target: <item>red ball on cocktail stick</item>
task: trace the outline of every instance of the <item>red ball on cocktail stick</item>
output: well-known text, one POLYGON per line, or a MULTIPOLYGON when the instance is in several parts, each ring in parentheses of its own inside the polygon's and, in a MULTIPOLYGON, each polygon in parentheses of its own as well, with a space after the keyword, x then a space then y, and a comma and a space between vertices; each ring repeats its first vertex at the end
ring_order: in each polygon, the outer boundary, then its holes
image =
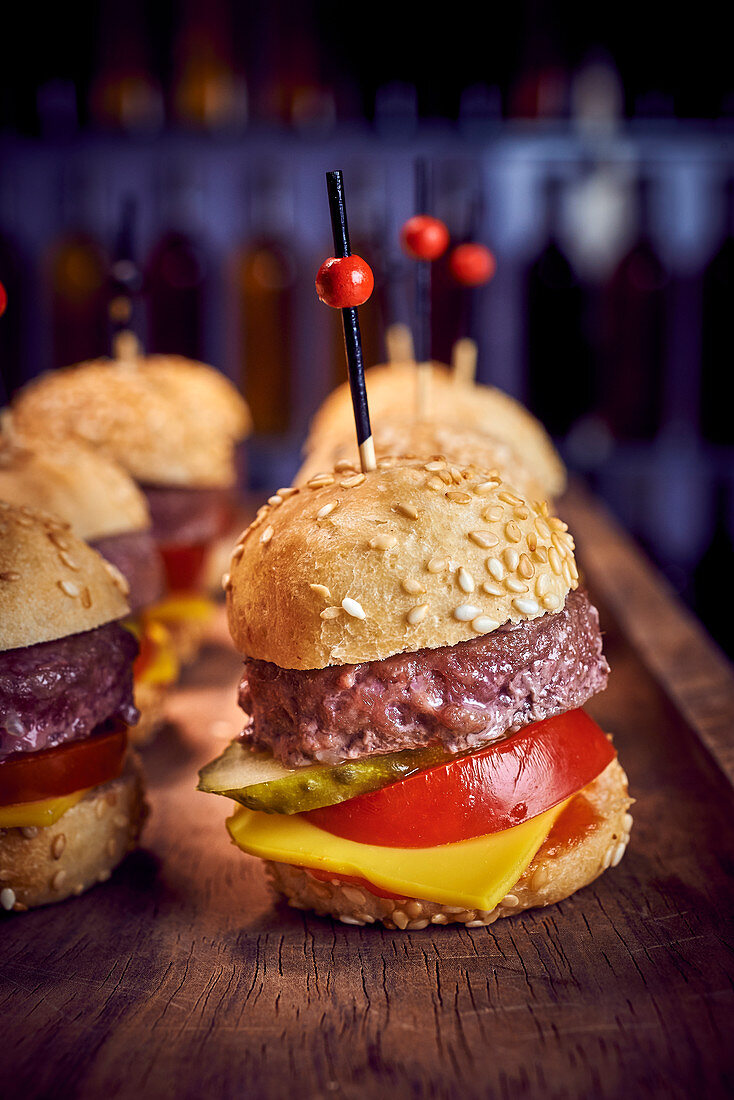
POLYGON ((484 245, 474 242, 468 242, 459 245, 453 250, 449 258, 449 268, 454 279, 463 286, 474 287, 485 284, 492 279, 496 271, 497 264, 493 253, 484 245))
POLYGON ((417 214, 406 221, 401 232, 401 240, 402 246, 407 255, 414 259, 431 262, 435 261, 446 251, 450 239, 449 232, 445 224, 439 219, 426 214, 417 214))
POLYGON ((4 285, 0 281, 0 316, 4 315, 7 305, 7 293, 4 285))
POLYGON ((329 257, 321 266, 316 277, 316 288, 319 299, 325 304, 333 308, 351 308, 364 304, 370 297, 374 289, 374 275, 368 264, 358 255, 352 254, 344 257, 329 257))

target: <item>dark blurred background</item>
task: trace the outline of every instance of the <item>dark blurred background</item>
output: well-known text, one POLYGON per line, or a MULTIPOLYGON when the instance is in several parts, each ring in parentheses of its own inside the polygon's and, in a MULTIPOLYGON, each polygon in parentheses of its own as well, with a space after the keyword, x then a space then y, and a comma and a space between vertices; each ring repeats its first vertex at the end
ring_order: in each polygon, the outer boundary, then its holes
POLYGON ((419 154, 433 167, 435 212, 447 221, 454 241, 479 239, 495 251, 498 273, 488 286, 469 293, 451 283, 444 262, 435 266, 433 321, 434 356, 448 361, 455 338, 470 333, 479 343, 479 379, 498 384, 528 403, 553 432, 570 466, 602 495, 730 654, 733 636, 718 574, 731 568, 734 531, 734 429, 725 380, 734 365, 731 310, 734 275, 734 88, 722 6, 697 5, 683 20, 670 6, 620 4, 593 7, 527 0, 501 6, 350 5, 222 0, 151 3, 102 1, 47 8, 17 5, 4 12, 0 51, 0 275, 10 301, 0 325, 0 363, 8 392, 41 370, 110 352, 110 303, 121 286, 136 290, 135 325, 148 350, 187 354, 216 364, 240 385, 254 410, 257 433, 250 446, 250 484, 260 490, 280 484, 293 472, 309 415, 344 371, 338 316, 317 303, 312 278, 331 245, 323 172, 344 168, 353 244, 374 266, 378 291, 361 313, 367 363, 385 359, 384 327, 410 318, 411 270, 396 247, 400 225, 413 211, 413 162, 419 154))

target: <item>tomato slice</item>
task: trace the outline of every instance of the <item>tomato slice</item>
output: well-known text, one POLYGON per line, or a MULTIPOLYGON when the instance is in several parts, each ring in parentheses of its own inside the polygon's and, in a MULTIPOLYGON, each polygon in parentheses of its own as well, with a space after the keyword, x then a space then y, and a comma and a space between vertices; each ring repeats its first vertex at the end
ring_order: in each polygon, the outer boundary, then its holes
POLYGON ((210 544, 206 542, 193 544, 174 544, 164 545, 159 547, 163 562, 168 591, 176 592, 196 591, 201 585, 206 559, 210 544))
POLYGON ((111 722, 102 730, 87 738, 37 752, 15 753, 0 763, 0 806, 4 806, 51 799, 96 786, 117 777, 122 770, 127 742, 127 726, 120 721, 111 722))
POLYGON ((512 736, 478 752, 433 767, 387 787, 335 805, 308 812, 306 816, 315 825, 335 835, 366 844, 408 848, 437 846, 508 829, 544 812, 580 790, 598 776, 616 755, 610 740, 585 712, 579 709, 528 726, 512 736))

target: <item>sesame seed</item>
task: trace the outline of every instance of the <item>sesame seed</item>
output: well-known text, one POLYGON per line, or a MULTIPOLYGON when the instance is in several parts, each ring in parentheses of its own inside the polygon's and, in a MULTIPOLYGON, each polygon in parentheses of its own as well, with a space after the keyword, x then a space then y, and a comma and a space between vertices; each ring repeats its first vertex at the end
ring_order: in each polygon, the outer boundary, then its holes
POLYGON ((562 572, 562 563, 555 547, 550 547, 548 551, 548 559, 552 569, 556 575, 560 576, 562 572))
POLYGON ((632 827, 633 823, 633 816, 629 813, 625 813, 623 820, 623 826, 625 830, 629 833, 632 827))
POLYGON ((33 839, 37 835, 38 831, 38 827, 34 826, 25 826, 21 828, 22 835, 27 839, 33 839))
POLYGON ((541 866, 536 869, 533 875, 531 882, 531 888, 533 892, 537 892, 548 883, 548 872, 545 867, 541 866))
POLYGON ((477 545, 484 549, 489 549, 497 545, 499 541, 498 537, 492 533, 487 531, 475 531, 469 533, 468 537, 477 545))
POLYGON ((543 519, 537 516, 535 520, 535 525, 538 535, 547 539, 550 538, 551 533, 550 529, 543 519))
POLYGON ((565 582, 569 588, 573 587, 574 582, 569 568, 568 559, 564 559, 562 563, 562 576, 565 582))
POLYGON ((348 470, 354 470, 356 473, 356 468, 354 464, 350 459, 342 458, 335 463, 334 470, 337 472, 344 472, 348 470))
POLYGON ((467 593, 473 592, 475 588, 475 582, 472 576, 464 567, 460 567, 457 576, 457 580, 460 588, 467 593))
POLYGON ((416 520, 418 517, 418 511, 414 506, 408 503, 399 502, 395 507, 395 510, 411 520, 416 520))
POLYGON ((263 531, 260 537, 260 544, 266 544, 270 542, 274 534, 274 530, 272 526, 268 525, 263 531))
POLYGON ((366 479, 364 473, 358 473, 341 481, 340 484, 342 487, 349 488, 356 487, 363 483, 366 479))
POLYGON ((232 555, 231 562, 232 565, 236 565, 240 560, 244 553, 244 545, 238 545, 235 549, 232 555))
POLYGON ((535 587, 535 591, 538 598, 542 598, 548 591, 550 586, 551 580, 547 573, 543 573, 538 578, 535 587))
POLYGON ((436 574, 445 570, 448 566, 448 559, 445 557, 438 557, 438 556, 429 560, 426 566, 426 568, 429 573, 436 574))
POLYGON ((489 522, 497 522, 503 517, 503 509, 499 506, 493 506, 484 513, 484 518, 489 522))
POLYGON ((486 562, 486 566, 487 570, 497 581, 502 580, 505 574, 505 570, 501 561, 495 557, 489 557, 486 562))
POLYGON ((319 596, 325 599, 329 599, 331 595, 329 588, 323 584, 317 583, 311 583, 309 586, 312 591, 319 596))
POLYGON ((535 568, 528 557, 523 553, 520 557, 517 570, 519 574, 527 580, 533 576, 535 572, 535 568))
POLYGON ((369 545, 372 549, 383 551, 387 551, 396 545, 398 539, 393 535, 384 533, 376 535, 370 540, 369 545))
POLYGON ((443 491, 444 485, 440 478, 434 476, 429 478, 427 482, 427 487, 433 491, 443 491))
POLYGON ((515 894, 509 893, 503 897, 499 903, 502 906, 506 908, 512 908, 516 907, 519 903, 519 898, 515 894))
POLYGON ((451 475, 447 469, 443 469, 438 472, 438 477, 440 478, 444 485, 452 485, 452 479, 451 475))
POLYGON ((568 548, 558 536, 557 532, 553 532, 551 539, 553 546, 558 553, 560 558, 562 559, 566 557, 568 552, 568 548))
POLYGON ((318 521, 325 518, 333 512, 338 505, 338 501, 332 501, 325 505, 318 511, 316 517, 318 521))
POLYGON ((493 480, 491 481, 485 481, 474 487, 474 492, 478 495, 487 495, 496 488, 497 482, 493 480))
POLYGON ((435 472, 441 470, 445 465, 445 460, 435 460, 425 464, 424 469, 429 472, 435 472))
POLYGON ((445 925, 448 921, 448 916, 443 913, 438 913, 431 917, 431 923, 438 925, 445 925))
POLYGON ((616 867, 622 859, 626 849, 626 842, 619 842, 613 852, 611 859, 611 867, 616 867))
POLYGON ((505 534, 508 539, 513 542, 518 542, 521 540, 522 534, 519 527, 514 521, 510 521, 505 526, 505 534))
POLYGON ((514 572, 517 568, 519 564, 519 552, 513 548, 507 548, 504 552, 504 558, 507 568, 510 572, 514 572))
POLYGON ((411 625, 416 625, 424 620, 428 611, 428 604, 426 603, 414 606, 407 614, 407 622, 411 625))
POLYGON ((498 628, 500 624, 495 620, 483 614, 472 619, 471 624, 472 628, 476 633, 481 634, 489 633, 498 628))
POLYGON ((342 601, 341 606, 350 616, 359 619, 366 619, 366 613, 359 602, 349 597, 345 597, 342 601))
POLYGON ((513 600, 513 605, 517 611, 524 615, 535 615, 539 610, 539 606, 536 600, 529 598, 523 598, 519 597, 513 600))
POLYGON ((527 584, 520 580, 512 576, 506 577, 505 584, 507 590, 516 593, 527 593, 529 590, 527 584))
POLYGON ((277 495, 279 495, 282 499, 286 499, 291 496, 298 493, 299 489, 295 487, 285 487, 277 489, 277 495))
POLYGON ((78 585, 71 581, 66 579, 64 579, 57 582, 59 588, 67 595, 73 598, 80 595, 80 590, 78 585))
POLYGON ((535 533, 532 532, 527 535, 527 541, 528 549, 532 552, 536 551, 537 545, 537 537, 535 533))
POLYGON ((307 484, 309 488, 314 489, 330 486, 335 483, 335 479, 331 474, 321 473, 323 474, 318 474, 311 478, 307 484))
POLYGON ((329 620, 337 618, 341 614, 341 609, 335 606, 331 606, 324 609, 320 614, 320 618, 323 620, 329 620))
POLYGON ((7 887, 0 891, 0 905, 7 911, 11 911, 16 902, 16 894, 11 888, 7 887))
POLYGON ((455 619, 461 622, 469 622, 481 614, 481 609, 473 605, 467 604, 463 604, 456 607, 453 612, 453 615, 455 619))
POLYGON ((507 491, 498 492, 498 499, 511 505, 520 505, 523 503, 522 499, 507 491))
POLYGON ((0 580, 8 582, 16 581, 20 579, 20 573, 13 571, 5 571, 0 574, 0 580))
POLYGON ((221 585, 222 589, 226 592, 230 584, 230 574, 226 572, 222 576, 221 581, 221 585))
POLYGON ((471 503, 471 496, 467 493, 455 491, 450 491, 445 494, 447 499, 454 503, 461 504, 467 504, 471 503))
POLYGON ((544 564, 548 561, 548 556, 546 548, 541 546, 537 546, 534 552, 533 551, 536 560, 544 564))
POLYGON ((59 551, 59 560, 66 566, 73 571, 79 571, 80 567, 78 563, 67 553, 63 551, 59 551))
POLYGON ((548 520, 548 524, 552 531, 565 532, 568 530, 568 525, 558 517, 550 517, 548 520))
POLYGON ((52 857, 56 860, 60 858, 66 845, 66 835, 60 832, 54 839, 51 846, 52 857))
POLYGON ((67 876, 66 871, 60 868, 54 875, 51 880, 51 888, 54 890, 59 890, 63 884, 67 876))
POLYGON ((542 599, 543 606, 548 610, 555 610, 561 605, 561 601, 559 597, 552 593, 547 593, 542 599))
POLYGON ((401 582, 403 590, 410 595, 416 595, 425 593, 426 589, 419 581, 413 578, 404 578, 402 582, 401 582))
POLYGON ((91 594, 89 589, 86 585, 82 591, 81 598, 82 605, 85 609, 89 609, 92 605, 92 601, 91 594))
POLYGON ((515 508, 514 513, 515 517, 520 520, 527 520, 530 515, 528 508, 524 505, 515 508))
POLYGON ((568 568, 572 578, 574 581, 578 581, 579 577, 579 572, 575 561, 572 557, 568 557, 567 562, 568 568))
POLYGON ((487 594, 492 596, 499 597, 504 596, 504 591, 501 585, 495 581, 485 581, 481 586, 482 590, 487 594))

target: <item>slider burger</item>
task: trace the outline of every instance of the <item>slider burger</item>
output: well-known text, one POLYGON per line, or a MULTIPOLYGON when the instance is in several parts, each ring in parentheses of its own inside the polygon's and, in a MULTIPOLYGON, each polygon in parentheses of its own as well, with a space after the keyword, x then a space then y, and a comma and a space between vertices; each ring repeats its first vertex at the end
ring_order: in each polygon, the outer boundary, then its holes
MULTIPOLYGON (((542 497, 555 498, 563 492, 566 482, 565 468, 545 428, 519 401, 495 387, 457 381, 448 367, 433 362, 427 396, 427 407, 421 419, 436 420, 459 431, 467 430, 487 435, 494 446, 498 442, 510 446, 542 488, 542 497)), ((417 399, 417 364, 408 362, 377 366, 365 371, 365 381, 372 421, 377 424, 387 421, 394 422, 400 417, 409 422, 415 415, 417 399)), ((349 446, 354 439, 354 423, 349 385, 345 382, 329 395, 314 416, 305 449, 308 458, 318 449, 320 462, 336 446, 349 446)))
MULTIPOLYGON (((544 492, 543 485, 526 466, 523 457, 513 446, 478 430, 465 428, 435 420, 411 420, 393 415, 383 418, 373 431, 376 456, 383 457, 394 455, 431 456, 439 454, 446 457, 450 463, 460 466, 474 465, 480 468, 498 469, 522 495, 534 499, 543 498, 544 492)), ((355 473, 360 467, 359 455, 353 428, 350 437, 342 440, 326 439, 323 445, 318 445, 309 454, 294 481, 294 485, 302 486, 325 470, 350 468, 355 473)), ((450 487, 451 475, 447 467, 443 467, 435 475, 450 487)))
POLYGON ((138 719, 133 700, 132 665, 138 649, 134 636, 120 624, 129 611, 125 596, 127 586, 117 569, 73 534, 68 524, 47 514, 0 501, 0 904, 4 910, 21 910, 61 900, 104 880, 136 844, 146 812, 142 780, 136 760, 127 750, 127 727, 138 719))
POLYGON ((249 430, 250 421, 247 406, 231 383, 211 367, 178 357, 167 356, 133 357, 124 359, 92 361, 42 376, 17 394, 13 404, 13 429, 22 436, 80 440, 104 450, 136 480, 145 495, 152 518, 152 534, 163 557, 168 595, 155 609, 155 617, 171 631, 181 660, 193 658, 213 609, 205 588, 207 560, 212 548, 230 524, 236 480, 235 448, 249 430))
POLYGON ((227 825, 236 846, 266 861, 274 887, 293 905, 355 924, 382 921, 388 928, 413 929, 456 922, 474 926, 567 897, 620 861, 631 831, 627 780, 609 738, 581 708, 608 680, 597 613, 578 581, 572 537, 545 504, 528 502, 494 474, 441 461, 387 459, 374 472, 325 474, 300 489, 276 495, 241 537, 224 580, 231 636, 246 660, 238 698, 247 718, 243 734, 200 773, 200 789, 226 796, 241 805, 227 825), (435 474, 451 469, 451 487, 435 474))
POLYGON ((136 745, 149 740, 162 717, 165 692, 178 676, 178 663, 168 631, 162 623, 148 616, 147 611, 164 593, 164 581, 161 557, 152 536, 150 515, 145 497, 131 477, 114 460, 84 444, 67 440, 60 442, 21 441, 13 436, 11 431, 0 437, 0 499, 52 513, 69 523, 74 534, 99 551, 105 559, 117 567, 127 582, 131 618, 125 622, 140 640, 140 652, 134 664, 135 702, 141 718, 130 734, 136 745))

